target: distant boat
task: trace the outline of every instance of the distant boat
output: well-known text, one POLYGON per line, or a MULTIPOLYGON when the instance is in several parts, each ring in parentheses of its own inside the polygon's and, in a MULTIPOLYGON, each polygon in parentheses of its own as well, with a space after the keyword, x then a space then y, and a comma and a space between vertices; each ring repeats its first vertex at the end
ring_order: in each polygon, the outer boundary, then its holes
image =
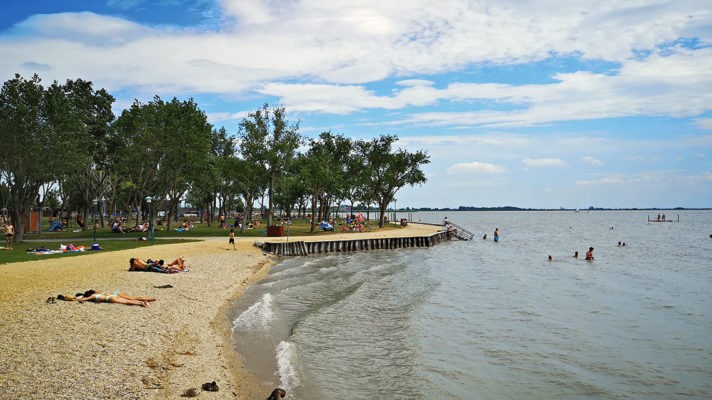
POLYGON ((575 213, 579 213, 580 211, 577 207, 574 211, 575 213))

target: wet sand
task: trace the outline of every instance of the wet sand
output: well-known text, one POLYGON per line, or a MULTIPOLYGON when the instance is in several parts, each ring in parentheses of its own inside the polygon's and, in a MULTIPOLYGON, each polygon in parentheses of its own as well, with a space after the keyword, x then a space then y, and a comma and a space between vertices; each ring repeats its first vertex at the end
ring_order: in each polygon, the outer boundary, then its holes
MULTIPOLYGON (((209 394, 212 399, 244 399, 265 398, 268 393, 256 383, 232 349, 227 311, 246 287, 267 275, 276 258, 253 246, 254 238, 237 238, 238 251, 228 250, 227 238, 210 238, 200 242, 160 245, 148 248, 104 253, 100 252, 65 258, 58 258, 0 265, 0 398, 25 399, 64 399, 87 398, 114 399, 177 399, 193 388, 201 397, 209 394), (48 305, 45 299, 62 294, 74 294, 88 289, 122 291, 130 295, 156 297, 148 308, 107 303, 96 304, 59 301, 48 305), (128 258, 133 257, 171 260, 181 255, 186 256, 191 272, 173 274, 128 272, 128 258), (217 381, 220 391, 202 394, 201 384, 217 381), (170 284, 172 288, 155 288, 170 284)), ((436 226, 412 224, 404 229, 310 237, 293 237, 289 240, 323 240, 357 237, 388 237, 428 235, 438 230, 436 226)))

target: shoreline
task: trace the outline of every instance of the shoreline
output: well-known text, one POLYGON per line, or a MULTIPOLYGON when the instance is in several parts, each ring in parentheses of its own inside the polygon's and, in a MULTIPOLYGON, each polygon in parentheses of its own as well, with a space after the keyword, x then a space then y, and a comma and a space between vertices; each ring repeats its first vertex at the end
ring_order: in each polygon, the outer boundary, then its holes
MULTIPOLYGON (((107 253, 95 253, 64 259, 41 260, 0 265, 0 345, 0 363, 6 367, 0 369, 0 393, 13 399, 55 399, 83 397, 113 399, 175 399, 194 388, 200 395, 202 383, 216 381, 220 391, 209 394, 215 399, 242 399, 263 398, 269 393, 243 365, 240 357, 233 349, 228 311, 246 288, 264 278, 279 258, 253 246, 254 238, 236 238, 238 251, 227 250, 227 238, 219 237, 197 242, 159 245, 146 249, 125 250, 107 253), (149 308, 103 303, 97 304, 59 301, 48 305, 45 300, 58 294, 73 294, 88 289, 113 291, 120 290, 131 295, 157 297, 149 308), (179 256, 186 256, 191 272, 174 274, 128 272, 128 258, 133 257, 171 260, 179 256), (167 284, 174 286, 166 289, 155 288, 167 284)), ((407 228, 382 232, 336 234, 327 238, 337 240, 345 237, 393 237, 434 233, 435 226, 411 224, 407 228)), ((298 237, 302 240, 326 240, 322 237, 298 237)))

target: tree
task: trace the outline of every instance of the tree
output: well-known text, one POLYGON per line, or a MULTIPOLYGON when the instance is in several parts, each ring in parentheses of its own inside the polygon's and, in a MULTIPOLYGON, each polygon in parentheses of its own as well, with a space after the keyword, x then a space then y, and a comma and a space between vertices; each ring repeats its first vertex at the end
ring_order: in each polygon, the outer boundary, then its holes
MULTIPOLYGON (((73 163, 75 157, 81 160, 89 151, 84 144, 91 142, 90 127, 94 121, 85 111, 87 107, 95 106, 97 101, 91 97, 95 94, 89 81, 68 81, 64 86, 55 82, 46 90, 41 84, 38 74, 27 80, 16 74, 14 79, 6 81, 0 93, 0 142, 4 144, 3 155, 0 159, 0 172, 9 189, 9 199, 8 203, 12 220, 17 228, 17 240, 22 240, 24 229, 24 216, 38 197, 40 187, 44 184, 55 181, 64 174, 76 167, 73 163), (76 90, 80 85, 84 90, 76 90)), ((109 107, 113 99, 109 96, 106 100, 109 107)))
MULTIPOLYGON (((136 188, 133 198, 134 206, 139 210, 145 195, 156 197, 155 209, 160 209, 167 197, 172 211, 189 187, 189 177, 193 176, 194 171, 201 171, 208 157, 211 143, 211 127, 204 112, 198 109, 197 104, 191 99, 187 101, 180 101, 174 98, 169 102, 165 102, 157 96, 150 102, 144 105, 136 100, 129 110, 124 110, 115 125, 121 136, 125 146, 122 161, 122 172, 136 188)), ((169 212, 168 229, 171 221, 169 212)))
POLYGON ((340 135, 335 135, 327 131, 321 133, 318 139, 311 140, 307 153, 300 165, 300 175, 311 196, 311 208, 312 212, 311 233, 315 232, 318 220, 328 219, 328 211, 331 199, 339 194, 348 178, 345 174, 345 161, 348 157, 353 145, 351 141, 340 135))
POLYGON ((279 180, 285 173, 287 167, 291 162, 301 141, 301 137, 298 133, 299 126, 298 122, 292 125, 286 120, 286 110, 282 107, 271 108, 265 103, 262 108, 250 114, 240 122, 240 152, 245 160, 263 169, 267 180, 268 209, 267 222, 268 226, 272 224, 274 201, 274 190, 279 180))
MULTIPOLYGON (((207 176, 213 179, 211 181, 212 198, 217 200, 218 204, 218 214, 223 213, 227 214, 228 207, 235 204, 235 200, 238 196, 236 181, 240 173, 239 167, 235 162, 235 147, 232 138, 228 137, 226 128, 222 127, 218 130, 213 130, 211 144, 210 157, 208 163, 212 173, 207 176)), ((211 218, 216 213, 211 212, 210 214, 211 218)))
POLYGON ((380 214, 379 228, 384 226, 384 217, 387 206, 394 198, 397 191, 407 185, 411 186, 424 183, 427 179, 420 166, 430 162, 428 154, 420 150, 412 154, 402 149, 392 150, 393 143, 398 140, 397 136, 387 135, 382 135, 378 138, 373 139, 369 142, 360 141, 359 146, 366 159, 367 168, 369 172, 368 179, 365 186, 372 195, 367 197, 372 198, 377 202, 380 214))
MULTIPOLYGON (((168 198, 169 210, 174 210, 177 206, 180 199, 188 190, 191 179, 200 179, 199 171, 203 170, 209 158, 212 138, 212 127, 208 122, 205 114, 192 99, 185 101, 178 101, 175 97, 169 102, 164 102, 157 97, 149 105, 156 108, 156 123, 152 124, 160 144, 163 148, 159 166, 159 188, 161 192, 159 207, 164 198, 168 198)), ((167 227, 170 231, 172 213, 168 213, 167 227)))
MULTIPOLYGON (((78 79, 73 81, 69 79, 61 88, 55 83, 50 89, 62 90, 66 98, 71 104, 81 122, 81 127, 85 132, 85 138, 75 137, 72 141, 72 150, 71 157, 66 157, 64 165, 66 169, 63 175, 58 178, 60 191, 66 195, 70 192, 80 194, 76 199, 81 201, 76 203, 72 206, 77 210, 84 209, 83 220, 87 220, 88 209, 92 206, 94 200, 104 199, 115 185, 116 175, 114 171, 115 155, 111 153, 111 124, 115 117, 111 109, 114 99, 105 89, 94 90, 90 81, 78 79)), ((103 213, 99 215, 103 226, 103 213)))
POLYGON ((246 160, 235 158, 233 162, 233 171, 241 171, 236 175, 235 180, 237 187, 235 188, 236 192, 241 194, 244 200, 245 212, 241 233, 245 230, 248 220, 252 218, 254 204, 257 199, 263 194, 266 189, 267 176, 265 175, 266 171, 260 166, 246 160))

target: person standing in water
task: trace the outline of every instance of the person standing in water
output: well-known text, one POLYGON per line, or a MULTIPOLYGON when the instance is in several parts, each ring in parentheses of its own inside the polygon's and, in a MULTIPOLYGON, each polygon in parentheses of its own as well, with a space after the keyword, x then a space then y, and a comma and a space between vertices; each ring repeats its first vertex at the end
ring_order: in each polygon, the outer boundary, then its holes
POLYGON ((594 259, 593 252, 594 248, 592 247, 590 247, 588 251, 587 251, 585 256, 585 260, 589 261, 593 261, 594 259))
POLYGON ((498 242, 499 241, 499 237, 498 228, 495 228, 494 235, 494 242, 498 242))

